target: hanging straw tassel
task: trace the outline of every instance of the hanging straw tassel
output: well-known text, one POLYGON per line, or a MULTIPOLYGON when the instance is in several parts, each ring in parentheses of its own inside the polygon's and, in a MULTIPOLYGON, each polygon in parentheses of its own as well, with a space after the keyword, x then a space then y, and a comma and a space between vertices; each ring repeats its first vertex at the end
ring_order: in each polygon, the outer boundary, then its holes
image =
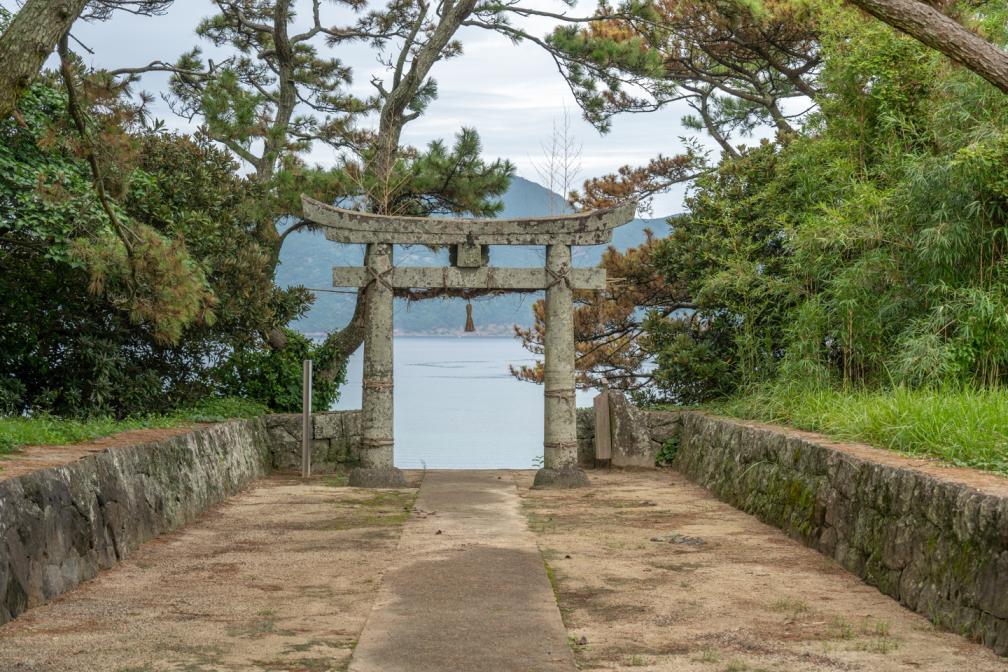
POLYGON ((466 306, 466 312, 467 316, 464 331, 467 332, 476 332, 473 319, 473 308, 471 302, 468 302, 466 306))

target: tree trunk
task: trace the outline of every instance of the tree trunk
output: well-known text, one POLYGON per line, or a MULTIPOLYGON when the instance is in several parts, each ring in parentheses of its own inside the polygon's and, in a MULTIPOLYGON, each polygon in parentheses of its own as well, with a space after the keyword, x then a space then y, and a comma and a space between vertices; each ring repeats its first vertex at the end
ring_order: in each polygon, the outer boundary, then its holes
MULTIPOLYGON (((364 340, 365 328, 366 303, 362 292, 358 292, 353 315, 349 323, 341 329, 328 335, 324 343, 324 348, 331 349, 338 355, 335 359, 338 366, 361 346, 364 340)), ((334 379, 338 371, 334 369, 325 369, 319 374, 329 380, 334 379)))
MULTIPOLYGON (((443 51, 462 23, 472 13, 477 0, 462 0, 445 12, 430 38, 413 54, 413 47, 422 22, 419 17, 412 33, 402 46, 393 77, 393 86, 383 102, 379 117, 379 127, 375 145, 375 152, 370 169, 377 178, 379 193, 368 194, 371 207, 377 214, 389 214, 390 198, 393 191, 391 181, 403 128, 410 119, 405 115, 409 104, 415 97, 434 64, 442 57, 443 51), (405 63, 412 53, 412 61, 407 69, 405 63)), ((341 330, 331 333, 326 339, 323 347, 334 348, 343 356, 350 356, 364 341, 366 307, 363 293, 358 293, 354 314, 349 324, 341 330)), ((370 265, 373 245, 367 245, 364 266, 370 265)), ((336 371, 326 371, 321 375, 333 376, 336 371)))
MULTIPOLYGON (((289 36, 290 10, 291 0, 278 0, 274 8, 273 23, 273 32, 278 78, 279 97, 272 127, 273 132, 265 137, 262 157, 254 165, 255 173, 252 179, 260 184, 268 184, 275 175, 276 163, 288 140, 288 132, 296 101, 296 86, 293 80, 293 73, 295 66, 295 57, 289 36)), ((274 253, 273 257, 274 277, 279 263, 280 252, 285 238, 276 233, 276 222, 271 220, 261 233, 274 239, 274 253)), ((281 328, 275 326, 267 335, 266 340, 272 349, 281 349, 286 346, 288 340, 281 328)), ((319 370, 319 377, 335 377, 335 371, 319 370)))
POLYGON ((291 0, 278 0, 274 8, 273 29, 274 46, 277 71, 278 97, 276 101, 276 112, 272 124, 273 132, 265 136, 262 156, 256 168, 255 179, 260 183, 268 183, 274 176, 277 162, 288 142, 292 115, 297 103, 294 75, 296 59, 289 36, 290 10, 291 0))
POLYGON ((45 61, 52 52, 59 38, 68 31, 86 5, 88 0, 28 0, 13 17, 7 29, 0 38, 0 120, 12 113, 21 94, 35 79, 45 61))
POLYGON ((1003 92, 1008 93, 1008 53, 969 30, 954 20, 925 3, 915 0, 850 0, 850 2, 875 17, 940 52, 971 70, 999 88, 1003 92))

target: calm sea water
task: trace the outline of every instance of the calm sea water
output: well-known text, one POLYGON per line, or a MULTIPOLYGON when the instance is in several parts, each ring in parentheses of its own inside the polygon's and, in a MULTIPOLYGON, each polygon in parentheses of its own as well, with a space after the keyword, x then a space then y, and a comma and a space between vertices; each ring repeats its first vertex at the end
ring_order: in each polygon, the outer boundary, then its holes
MULTIPOLYGON (((397 337, 394 342, 395 409, 395 464, 402 468, 531 468, 542 454, 543 408, 543 390, 541 386, 518 381, 508 373, 508 364, 532 364, 535 358, 512 338, 455 337, 397 337)), ((358 351, 348 363, 348 378, 335 409, 361 408, 362 351, 358 351)), ((590 406, 592 393, 578 391, 578 406, 590 406)))

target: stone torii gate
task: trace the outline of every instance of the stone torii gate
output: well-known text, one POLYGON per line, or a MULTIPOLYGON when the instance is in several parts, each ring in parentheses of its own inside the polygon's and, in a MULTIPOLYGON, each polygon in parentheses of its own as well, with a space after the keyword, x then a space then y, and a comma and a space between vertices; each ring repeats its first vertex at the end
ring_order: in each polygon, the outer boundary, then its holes
POLYGON ((613 229, 633 219, 636 204, 578 214, 510 220, 406 217, 377 215, 337 208, 302 195, 303 218, 323 228, 329 241, 371 245, 370 263, 362 267, 334 267, 333 286, 365 288, 365 322, 362 411, 361 467, 351 472, 350 485, 392 487, 404 484, 402 473, 393 465, 393 301, 395 288, 488 289, 506 291, 546 290, 546 328, 544 340, 544 465, 535 476, 536 487, 570 487, 587 484, 587 478, 577 465, 573 311, 573 289, 604 289, 606 281, 604 268, 572 268, 571 246, 610 243, 613 229), (488 266, 488 245, 546 245, 546 262, 544 268, 497 268, 488 266), (452 267, 393 267, 393 244, 453 246, 452 267))

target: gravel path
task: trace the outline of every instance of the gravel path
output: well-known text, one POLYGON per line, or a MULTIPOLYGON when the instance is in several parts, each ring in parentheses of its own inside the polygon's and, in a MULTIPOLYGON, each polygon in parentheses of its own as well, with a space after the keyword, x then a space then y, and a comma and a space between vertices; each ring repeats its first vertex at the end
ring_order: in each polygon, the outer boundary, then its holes
POLYGON ((591 471, 592 488, 568 491, 534 491, 528 474, 516 475, 529 521, 556 582, 559 605, 581 669, 681 672, 803 672, 844 670, 858 671, 1007 672, 1008 661, 955 634, 943 631, 843 570, 835 562, 792 540, 779 531, 719 501, 673 471, 591 471))
POLYGON ((256 670, 341 670, 345 668, 372 604, 384 569, 392 561, 402 526, 411 509, 416 490, 375 491, 329 487, 320 481, 304 485, 292 479, 273 478, 213 509, 187 527, 147 544, 118 566, 48 604, 32 610, 0 628, 0 671, 101 672, 256 670))

